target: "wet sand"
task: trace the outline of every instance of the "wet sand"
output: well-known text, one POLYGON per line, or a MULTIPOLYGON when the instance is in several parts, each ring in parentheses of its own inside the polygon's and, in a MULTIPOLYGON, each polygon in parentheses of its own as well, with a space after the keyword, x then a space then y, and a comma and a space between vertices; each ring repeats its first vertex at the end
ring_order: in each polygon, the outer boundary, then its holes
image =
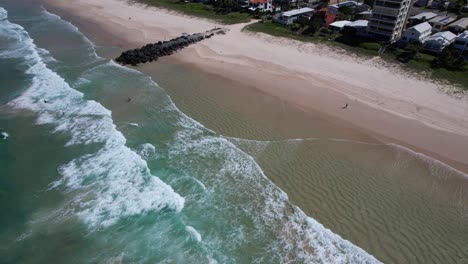
MULTIPOLYGON (((468 232, 464 223, 468 206, 468 194, 466 190, 466 180, 459 174, 451 172, 403 150, 382 143, 399 141, 382 136, 348 120, 356 114, 372 116, 369 126, 381 122, 389 131, 421 133, 412 135, 433 140, 435 135, 442 145, 451 143, 442 139, 455 135, 384 111, 379 111, 364 104, 350 103, 349 109, 341 112, 346 118, 337 118, 325 110, 337 100, 346 101, 346 97, 338 93, 323 94, 315 99, 309 97, 304 102, 311 103, 312 107, 295 103, 283 96, 273 95, 252 79, 248 84, 243 81, 246 77, 226 76, 201 67, 198 63, 189 63, 186 59, 196 49, 189 49, 169 58, 165 58, 157 63, 141 65, 137 69, 150 75, 163 87, 180 109, 207 127, 219 133, 255 158, 270 179, 288 194, 292 203, 297 205, 309 215, 329 228, 386 263, 403 263, 408 262, 427 263, 456 262, 467 258, 463 248, 468 232), (353 112, 359 104, 361 112, 353 112)), ((105 56, 113 58, 124 48, 133 44, 118 40, 102 28, 94 27, 92 22, 71 16, 66 17, 101 44, 119 46, 111 51, 104 47, 105 56)), ((460 168, 465 166, 420 148, 423 152, 460 168)), ((419 151, 419 148, 406 143, 401 144, 419 151)), ((115 111, 116 118, 128 113, 115 111)), ((465 142, 461 136, 458 143, 465 142)))
MULTIPOLYGON (((172 61, 225 78, 274 97, 313 115, 319 115, 331 122, 358 129, 388 143, 397 143, 445 162, 467 172, 468 155, 466 151, 468 147, 468 121, 465 117, 468 104, 465 98, 460 99, 444 94, 440 89, 452 89, 447 86, 439 86, 430 82, 413 78, 378 65, 380 60, 365 61, 350 55, 335 52, 326 47, 299 43, 289 40, 275 38, 264 35, 241 32, 243 25, 234 25, 226 36, 218 36, 193 46, 171 57, 172 61), (248 52, 248 45, 252 46, 253 53, 248 52), (349 107, 345 110, 340 108, 347 103, 349 107)), ((182 32, 191 33, 208 29, 218 25, 209 21, 181 16, 151 8, 145 9, 138 5, 127 6, 124 2, 113 0, 100 1, 99 4, 87 0, 75 1, 71 4, 66 4, 62 1, 48 0, 49 6, 53 11, 65 14, 84 31, 121 48, 137 47, 145 43, 177 36, 182 32), (121 10, 126 7, 125 13, 121 10), (82 12, 86 8, 86 13, 82 12)))

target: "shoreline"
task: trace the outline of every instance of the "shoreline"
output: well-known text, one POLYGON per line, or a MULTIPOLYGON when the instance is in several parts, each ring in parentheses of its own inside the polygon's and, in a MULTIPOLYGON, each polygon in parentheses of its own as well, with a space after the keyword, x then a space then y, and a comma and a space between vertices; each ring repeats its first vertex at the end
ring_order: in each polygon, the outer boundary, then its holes
MULTIPOLYGON (((208 73, 218 75, 285 101, 307 112, 317 113, 334 123, 355 128, 380 140, 385 143, 395 143, 437 159, 464 172, 468 172, 468 155, 465 150, 468 149, 468 118, 464 118, 468 104, 467 98, 457 99, 441 92, 446 87, 439 87, 435 84, 409 78, 378 65, 378 60, 366 61, 354 56, 333 53, 332 49, 313 44, 306 44, 287 39, 278 38, 261 34, 241 31, 246 24, 236 24, 228 27, 232 30, 223 36, 217 36, 205 42, 196 44, 172 56, 170 60, 208 73), (349 103, 349 108, 345 110, 340 109, 345 103, 349 103), (408 91, 407 87, 413 87, 412 91, 408 91)), ((106 43, 124 48, 137 47, 145 44, 178 36, 183 32, 194 33, 220 25, 204 19, 192 18, 153 8, 144 8, 139 3, 128 6, 126 2, 115 0, 104 0, 97 4, 90 0, 82 0, 67 4, 56 0, 48 0, 47 4, 53 12, 65 16, 88 34, 106 43)))

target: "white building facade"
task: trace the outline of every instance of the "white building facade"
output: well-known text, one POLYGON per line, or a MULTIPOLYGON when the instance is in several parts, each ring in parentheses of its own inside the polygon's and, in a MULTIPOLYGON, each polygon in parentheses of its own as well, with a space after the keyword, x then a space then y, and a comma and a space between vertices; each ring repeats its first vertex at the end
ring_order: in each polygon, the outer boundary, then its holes
POLYGON ((411 8, 412 0, 376 0, 374 4, 372 16, 369 22, 368 31, 370 36, 376 39, 393 42, 399 39, 407 21, 408 17, 409 9, 411 8))
POLYGON ((401 43, 406 44, 414 42, 417 42, 422 43, 431 35, 432 27, 429 23, 425 22, 420 24, 419 24, 408 29, 402 34, 401 43))
POLYGON ((254 11, 258 11, 262 12, 273 11, 272 2, 272 0, 249 0, 249 10, 254 11))
POLYGON ((429 51, 436 52, 441 52, 444 48, 448 46, 455 41, 456 35, 448 31, 443 31, 445 32, 440 32, 436 33, 428 38, 424 43, 424 48, 429 51))
POLYGON ((273 20, 274 22, 285 25, 289 25, 293 23, 301 16, 311 15, 314 11, 314 9, 306 7, 304 8, 291 10, 286 12, 284 12, 276 16, 273 20))
POLYGON ((468 54, 468 30, 466 30, 455 38, 455 40, 453 44, 453 47, 457 49, 461 52, 462 55, 467 56, 468 54))

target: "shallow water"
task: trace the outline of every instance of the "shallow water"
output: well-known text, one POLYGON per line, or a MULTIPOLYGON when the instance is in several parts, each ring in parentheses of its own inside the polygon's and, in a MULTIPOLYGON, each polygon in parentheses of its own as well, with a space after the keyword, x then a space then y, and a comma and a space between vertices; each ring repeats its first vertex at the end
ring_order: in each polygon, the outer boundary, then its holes
POLYGON ((466 182, 456 173, 392 146, 337 141, 330 138, 345 138, 359 141, 367 138, 352 132, 343 132, 323 120, 317 120, 315 133, 308 133, 312 128, 294 130, 297 137, 315 136, 309 140, 287 140, 289 131, 271 120, 264 124, 247 111, 239 111, 236 103, 227 106, 214 97, 196 97, 214 88, 185 68, 162 63, 167 74, 155 79, 159 86, 146 74, 119 66, 97 54, 94 45, 69 23, 37 6, 0 1, 0 73, 2 78, 0 127, 10 135, 0 143, 0 227, 0 263, 94 263, 98 262, 179 263, 247 263, 310 262, 339 263, 410 262, 462 262, 467 259, 467 205, 466 182), (176 105, 191 116, 184 115, 176 105))

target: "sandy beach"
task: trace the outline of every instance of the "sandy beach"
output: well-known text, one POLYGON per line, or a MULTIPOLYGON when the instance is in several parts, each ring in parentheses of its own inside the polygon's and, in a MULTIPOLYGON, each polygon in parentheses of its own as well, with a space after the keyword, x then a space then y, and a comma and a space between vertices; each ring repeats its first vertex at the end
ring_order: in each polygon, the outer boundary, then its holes
POLYGON ((330 47, 243 31, 246 24, 224 26, 211 21, 189 17, 167 11, 117 0, 102 0, 98 2, 91 0, 66 1, 60 0, 47 0, 47 7, 60 14, 66 14, 69 19, 87 33, 109 40, 108 42, 123 48, 138 47, 145 44, 175 37, 184 32, 191 33, 199 32, 219 26, 227 27, 230 31, 225 35, 220 35, 194 45, 172 56, 171 60, 235 81, 286 101, 308 112, 320 113, 331 121, 358 128, 387 143, 396 143, 441 160, 464 171, 468 171, 468 98, 459 95, 449 95, 456 89, 448 85, 438 84, 404 72, 397 67, 389 67, 379 58, 366 59, 330 47), (349 107, 345 110, 340 108, 347 103, 349 107))

